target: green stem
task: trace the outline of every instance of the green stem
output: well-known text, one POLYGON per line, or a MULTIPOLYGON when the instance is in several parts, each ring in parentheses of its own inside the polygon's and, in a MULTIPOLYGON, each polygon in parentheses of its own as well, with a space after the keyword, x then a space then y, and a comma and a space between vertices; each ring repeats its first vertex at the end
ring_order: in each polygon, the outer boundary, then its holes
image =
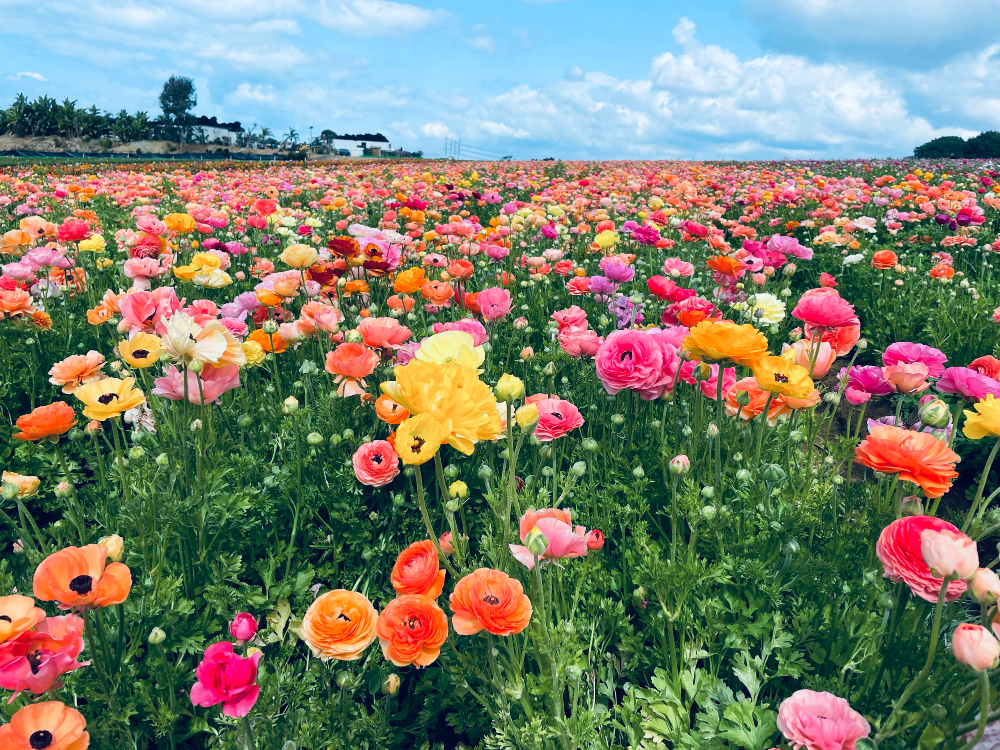
POLYGON ((457 579, 459 577, 455 569, 450 562, 441 549, 437 535, 434 530, 433 526, 426 507, 420 465, 414 466, 417 491, 417 498, 419 507, 430 539, 440 559, 450 574, 457 579))

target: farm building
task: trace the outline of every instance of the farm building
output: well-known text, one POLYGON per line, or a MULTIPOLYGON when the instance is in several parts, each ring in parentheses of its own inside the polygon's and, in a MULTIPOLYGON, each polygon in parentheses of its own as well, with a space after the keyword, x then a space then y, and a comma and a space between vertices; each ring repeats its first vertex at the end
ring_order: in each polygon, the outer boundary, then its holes
POLYGON ((332 142, 332 148, 338 151, 342 149, 349 151, 351 156, 380 156, 382 152, 391 150, 391 145, 386 137, 379 133, 377 134, 337 135, 332 142))

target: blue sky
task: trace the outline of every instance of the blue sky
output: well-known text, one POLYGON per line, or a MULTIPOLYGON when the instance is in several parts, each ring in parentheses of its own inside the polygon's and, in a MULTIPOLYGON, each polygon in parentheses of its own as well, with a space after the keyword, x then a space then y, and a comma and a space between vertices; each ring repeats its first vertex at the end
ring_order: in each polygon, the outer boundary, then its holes
POLYGON ((0 0, 0 107, 19 93, 76 99, 79 104, 157 114, 159 88, 170 73, 193 77, 199 94, 197 113, 271 128, 279 137, 292 126, 302 135, 328 128, 338 132, 381 131, 396 146, 441 156, 446 136, 461 137, 468 154, 512 155, 516 158, 667 158, 718 159, 901 156, 935 135, 970 135, 1000 126, 1000 0, 704 0, 700 1, 494 0, 162 0, 152 3, 105 0, 0 0))

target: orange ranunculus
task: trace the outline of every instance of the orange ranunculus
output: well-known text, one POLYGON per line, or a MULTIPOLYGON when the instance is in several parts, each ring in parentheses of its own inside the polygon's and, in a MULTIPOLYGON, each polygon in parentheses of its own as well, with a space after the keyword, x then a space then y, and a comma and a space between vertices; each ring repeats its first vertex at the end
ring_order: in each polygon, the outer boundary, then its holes
POLYGON ((723 275, 735 278, 740 270, 742 269, 743 265, 740 261, 728 256, 723 255, 719 255, 708 258, 707 265, 713 270, 723 275))
POLYGON ((445 577, 445 569, 438 569, 438 555, 431 540, 423 540, 410 545, 401 552, 392 570, 390 580, 397 595, 416 594, 437 598, 442 593, 445 577))
POLYGON ((324 593, 314 600, 303 617, 301 629, 303 638, 315 656, 325 661, 330 659, 345 660, 357 660, 375 639, 378 614, 369 600, 363 595, 357 592, 339 589, 324 593))
POLYGON ((15 438, 26 441, 34 441, 49 437, 59 436, 69 431, 75 425, 75 414, 72 408, 64 402, 55 402, 45 406, 38 407, 28 414, 19 417, 16 423, 21 432, 14 435, 15 438))
POLYGON ((472 263, 465 259, 455 259, 450 262, 447 267, 447 273, 453 278, 461 280, 466 280, 472 277, 475 269, 472 263))
POLYGON ((37 310, 32 304, 32 298, 29 293, 20 288, 16 288, 11 290, 0 290, 0 321, 6 316, 12 317, 18 317, 22 315, 30 315, 37 310))
POLYGON ((940 497, 950 489, 952 479, 959 477, 954 465, 961 459, 947 445, 930 434, 887 425, 876 425, 871 428, 870 433, 856 448, 856 461, 878 472, 888 474, 898 474, 900 479, 919 485, 930 499, 940 497))
POLYGON ((188 214, 173 213, 166 216, 163 220, 169 231, 181 234, 186 234, 194 231, 197 225, 195 218, 188 214))
POLYGON ((288 348, 288 343, 276 333, 272 334, 267 334, 261 329, 254 329, 247 338, 246 341, 252 341, 260 345, 265 352, 271 352, 271 341, 273 337, 274 354, 285 352, 288 348))
POLYGON ((344 296, 350 297, 352 293, 357 293, 363 295, 369 293, 369 286, 367 282, 362 279, 353 279, 345 284, 343 288, 344 296))
POLYGON ((891 250, 879 250, 874 254, 871 263, 872 267, 881 270, 887 270, 896 266, 898 262, 896 253, 891 250))
POLYGON ((86 730, 86 721, 83 715, 75 709, 57 701, 47 701, 23 706, 14 714, 9 723, 0 728, 0 750, 26 750, 30 748, 48 748, 52 750, 86 750, 89 745, 89 734, 86 730))
POLYGON ((529 597, 523 593, 522 584, 501 571, 482 568, 462 578, 450 596, 450 606, 453 612, 452 625, 458 635, 472 635, 484 629, 491 634, 504 636, 519 633, 527 627, 532 615, 532 607, 529 597))
POLYGON ((478 300, 479 294, 474 292, 464 293, 463 300, 463 305, 468 311, 478 315, 483 313, 478 304, 478 300))
POLYGON ((34 596, 43 601, 58 601, 61 609, 85 606, 94 608, 123 603, 128 596, 132 583, 131 572, 125 564, 116 562, 106 565, 109 550, 101 545, 92 544, 81 548, 68 547, 50 555, 41 562, 35 571, 33 581, 34 596))
POLYGON ((30 314, 30 319, 32 323, 40 329, 48 331, 52 329, 52 320, 50 315, 44 311, 36 311, 30 314))
POLYGON ((384 656, 398 667, 410 665, 424 667, 432 663, 439 657, 440 648, 448 637, 448 621, 445 613, 431 597, 411 594, 395 598, 378 616, 377 633, 384 656))
POLYGON ((0 597, 0 643, 5 643, 32 629, 40 622, 46 618, 45 610, 35 606, 34 600, 30 597, 14 594, 7 596, 0 597))
MULTIPOLYGON (((762 390, 755 377, 751 376, 737 381, 725 396, 725 406, 726 414, 731 417, 737 416, 744 421, 752 420, 761 414, 768 400, 769 392, 762 390), (737 402, 737 398, 740 393, 746 393, 750 398, 749 404, 741 405, 737 402)), ((778 403, 777 393, 775 394, 768 409, 768 418, 771 423, 784 407, 778 403)))
POLYGON ((945 264, 938 264, 929 270, 929 276, 933 278, 941 278, 950 279, 954 277, 955 271, 953 267, 945 264))
POLYGON ((88 310, 86 314, 88 322, 93 325, 100 325, 109 321, 114 318, 115 313, 102 303, 90 310, 88 310))
POLYGON ((727 321, 704 320, 692 328, 682 344, 692 360, 707 360, 712 362, 731 361, 747 367, 751 366, 767 353, 768 339, 751 324, 740 325, 727 321))
POLYGON ((256 290, 256 295, 258 302, 266 307, 276 307, 281 305, 284 301, 284 297, 268 289, 263 288, 256 290))
POLYGON ((410 312, 414 306, 415 302, 413 298, 405 294, 401 296, 393 294, 387 298, 387 304, 391 309, 402 310, 406 312, 410 312))
POLYGON ((72 355, 54 364, 49 371, 50 381, 53 385, 62 386, 63 393, 71 394, 83 384, 96 381, 107 377, 103 370, 105 359, 104 355, 99 352, 91 350, 86 355, 72 355))
POLYGON ((375 401, 375 408, 377 416, 384 422, 391 425, 396 425, 400 423, 409 416, 409 412, 385 394, 381 394, 375 401))
POLYGON ((395 278, 393 288, 396 293, 411 294, 417 292, 426 279, 424 269, 417 267, 413 267, 399 273, 395 278))
POLYGON ((431 303, 440 307, 446 304, 454 295, 454 289, 450 284, 440 281, 425 281, 420 288, 421 295, 431 303))
POLYGON ((338 385, 338 394, 343 397, 363 394, 367 387, 364 378, 372 374, 380 360, 378 354, 362 344, 350 342, 346 342, 339 345, 333 351, 327 352, 325 363, 325 370, 335 376, 335 381, 338 385))

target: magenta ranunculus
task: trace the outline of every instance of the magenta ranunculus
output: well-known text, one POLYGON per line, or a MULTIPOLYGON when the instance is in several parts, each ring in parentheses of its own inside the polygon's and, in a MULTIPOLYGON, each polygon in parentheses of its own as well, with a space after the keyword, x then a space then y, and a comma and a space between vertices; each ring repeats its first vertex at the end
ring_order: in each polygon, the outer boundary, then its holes
POLYGON ((966 401, 976 401, 984 399, 989 393, 1000 399, 1000 382, 967 367, 951 367, 943 370, 941 375, 935 386, 939 392, 948 394, 961 395, 966 401))
POLYGON ((191 701, 195 706, 209 707, 223 702, 222 714, 235 718, 241 718, 247 715, 256 702, 259 694, 259 688, 256 684, 258 664, 263 655, 259 650, 246 659, 233 653, 233 644, 229 642, 220 642, 207 647, 203 659, 196 670, 196 682, 191 689, 191 701))
POLYGON ((232 637, 239 641, 249 641, 256 633, 258 629, 256 618, 252 615, 248 613, 238 613, 230 624, 230 633, 232 637))
POLYGON ((928 376, 932 378, 941 378, 947 358, 945 354, 936 348, 922 344, 907 342, 896 342, 887 347, 882 357, 884 366, 891 366, 905 364, 925 364, 928 369, 928 376))
POLYGON ((872 729, 861 714, 853 710, 848 701, 830 693, 803 689, 795 692, 780 704, 778 713, 777 726, 794 750, 855 750, 857 740, 867 737, 872 729))
POLYGON ((679 365, 679 358, 673 343, 673 333, 653 329, 649 331, 627 329, 610 333, 598 350, 595 361, 598 378, 608 393, 614 395, 623 389, 637 391, 646 400, 653 400, 671 387, 679 365))
POLYGON ((433 333, 436 334, 448 331, 459 331, 467 333, 473 336, 474 346, 480 346, 489 340, 489 336, 486 329, 481 322, 473 318, 463 318, 456 321, 449 321, 441 323, 434 323, 432 327, 433 333))
POLYGON ((539 415, 539 420, 534 435, 542 442, 548 442, 562 437, 574 429, 581 427, 584 423, 584 419, 578 408, 569 401, 551 397, 535 402, 539 415))
POLYGON ((846 383, 844 394, 849 403, 856 406, 865 403, 874 396, 884 396, 895 392, 894 388, 885 378, 882 368, 871 366, 852 366, 854 367, 841 369, 838 375, 838 380, 846 383))
POLYGON ((476 303, 485 319, 491 321, 503 318, 510 313, 512 304, 510 292, 502 287, 490 287, 479 292, 476 298, 476 303))

